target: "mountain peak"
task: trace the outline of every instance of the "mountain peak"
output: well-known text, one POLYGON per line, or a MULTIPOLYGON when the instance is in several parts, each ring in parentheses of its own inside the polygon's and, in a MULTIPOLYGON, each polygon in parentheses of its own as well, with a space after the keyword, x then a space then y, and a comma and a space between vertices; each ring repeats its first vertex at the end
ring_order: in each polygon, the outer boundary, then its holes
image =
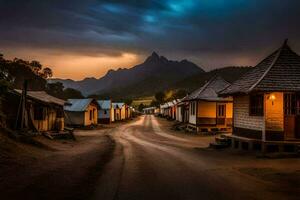
POLYGON ((159 60, 160 59, 158 54, 154 51, 153 52, 151 55, 151 56, 148 57, 145 62, 147 63, 150 62, 158 62, 159 60))
POLYGON ((159 57, 159 56, 154 50, 151 55, 151 57, 159 57))

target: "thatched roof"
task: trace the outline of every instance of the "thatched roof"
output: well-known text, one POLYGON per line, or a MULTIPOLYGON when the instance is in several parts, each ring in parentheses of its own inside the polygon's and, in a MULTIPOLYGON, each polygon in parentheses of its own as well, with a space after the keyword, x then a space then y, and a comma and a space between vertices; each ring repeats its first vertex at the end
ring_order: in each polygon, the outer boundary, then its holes
POLYGON ((295 53, 288 45, 286 40, 282 46, 277 50, 263 60, 256 66, 251 70, 227 88, 220 93, 222 95, 245 94, 253 92, 261 92, 282 91, 291 92, 300 91, 300 56, 295 53))

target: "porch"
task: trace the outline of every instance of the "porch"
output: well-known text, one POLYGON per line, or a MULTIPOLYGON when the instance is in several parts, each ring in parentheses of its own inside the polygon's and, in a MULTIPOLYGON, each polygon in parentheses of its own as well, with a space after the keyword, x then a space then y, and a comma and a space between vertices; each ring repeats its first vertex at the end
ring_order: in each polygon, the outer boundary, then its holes
POLYGON ((300 140, 286 141, 263 141, 259 139, 254 139, 245 137, 235 136, 237 135, 223 134, 226 138, 231 140, 231 147, 232 149, 241 150, 245 150, 269 153, 298 153, 300 150, 300 140))

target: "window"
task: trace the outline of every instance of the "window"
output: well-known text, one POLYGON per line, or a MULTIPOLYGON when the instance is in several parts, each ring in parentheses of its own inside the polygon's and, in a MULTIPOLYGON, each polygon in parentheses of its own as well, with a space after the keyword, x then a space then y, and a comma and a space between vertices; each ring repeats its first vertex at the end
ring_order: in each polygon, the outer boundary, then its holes
POLYGON ((287 115, 299 115, 300 113, 300 100, 299 95, 297 95, 293 93, 288 93, 284 94, 284 114, 287 115))
POLYGON ((217 116, 220 117, 225 117, 226 115, 226 105, 218 105, 217 110, 217 116))
POLYGON ((90 111, 90 120, 94 119, 93 118, 93 115, 92 117, 93 113, 91 109, 90 111))
POLYGON ((46 108, 45 108, 41 106, 35 106, 34 109, 34 120, 45 120, 46 118, 46 108))
POLYGON ((107 114, 107 110, 104 110, 104 114, 106 115, 107 114))
POLYGON ((264 114, 264 95, 262 94, 258 94, 260 95, 251 95, 250 97, 249 114, 251 116, 263 116, 264 114))

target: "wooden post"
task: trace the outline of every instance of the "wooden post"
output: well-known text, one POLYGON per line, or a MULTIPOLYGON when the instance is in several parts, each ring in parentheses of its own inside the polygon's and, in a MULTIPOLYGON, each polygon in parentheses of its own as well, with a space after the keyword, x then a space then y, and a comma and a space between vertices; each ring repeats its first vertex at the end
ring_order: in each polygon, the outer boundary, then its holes
POLYGON ((24 82, 22 93, 22 105, 21 120, 21 130, 25 129, 24 128, 24 123, 26 111, 26 105, 27 89, 28 82, 26 79, 24 82))

